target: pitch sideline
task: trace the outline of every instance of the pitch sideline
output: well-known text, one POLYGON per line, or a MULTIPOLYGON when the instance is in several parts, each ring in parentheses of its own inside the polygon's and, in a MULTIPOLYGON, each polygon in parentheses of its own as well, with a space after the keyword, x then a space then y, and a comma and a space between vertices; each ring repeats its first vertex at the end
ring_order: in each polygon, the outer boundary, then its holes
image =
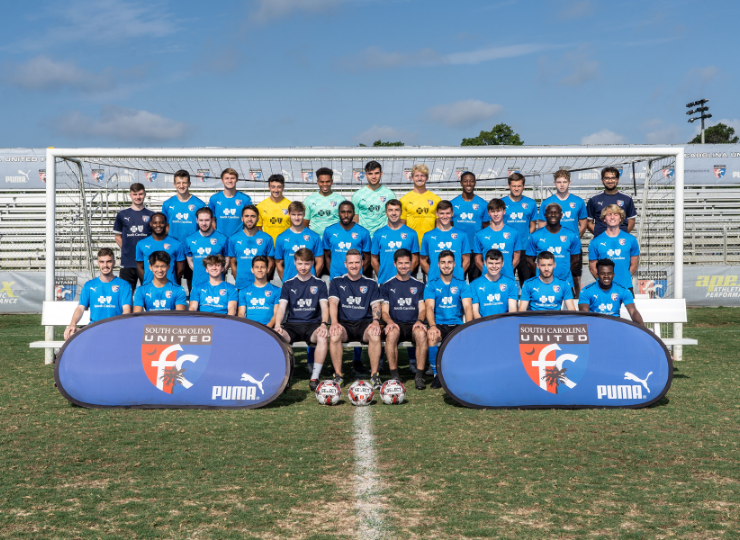
POLYGON ((378 499, 379 483, 377 472, 374 444, 375 439, 373 431, 371 413, 369 406, 355 407, 354 416, 354 446, 356 458, 354 486, 354 491, 360 524, 361 538, 378 539, 384 538, 384 522, 378 499))

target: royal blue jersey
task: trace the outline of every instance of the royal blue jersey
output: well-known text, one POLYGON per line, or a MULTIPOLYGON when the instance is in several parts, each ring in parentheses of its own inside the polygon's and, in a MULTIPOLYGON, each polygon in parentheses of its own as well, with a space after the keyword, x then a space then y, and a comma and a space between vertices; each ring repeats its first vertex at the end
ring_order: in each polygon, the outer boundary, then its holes
POLYGON ((517 230, 504 224, 504 227, 499 231, 494 231, 490 226, 476 233, 473 248, 473 252, 482 255, 483 263, 483 272, 486 273, 485 262, 485 254, 492 249, 498 249, 503 253, 504 263, 502 270, 503 275, 512 279, 514 278, 513 256, 514 252, 523 250, 526 247, 521 243, 521 238, 517 230))
POLYGON ((615 283, 607 290, 602 289, 597 281, 583 288, 580 293, 578 303, 581 304, 588 304, 590 312, 604 314, 619 317, 622 304, 627 305, 634 304, 634 299, 632 293, 627 289, 615 283))
POLYGON ((464 201, 462 194, 451 200, 454 210, 454 227, 463 231, 467 234, 469 243, 472 247, 476 233, 482 229, 482 224, 490 221, 487 207, 487 202, 476 194, 471 201, 464 201))
POLYGON ((625 219, 620 226, 620 229, 627 233, 628 220, 633 219, 637 217, 636 209, 632 197, 620 192, 610 196, 603 192, 592 197, 587 204, 587 212, 588 218, 594 220, 594 237, 598 236, 606 230, 606 225, 601 219, 601 212, 609 205, 615 204, 621 208, 625 213, 625 219))
POLYGON ((462 264, 462 255, 471 253, 471 248, 469 243, 467 234, 453 226, 449 231, 442 231, 437 228, 431 230, 425 233, 423 237, 420 252, 421 256, 428 256, 430 265, 428 280, 437 279, 440 275, 438 263, 439 253, 445 250, 451 250, 455 255, 455 268, 452 276, 458 279, 464 279, 464 272, 462 264))
POLYGON ((176 283, 176 263, 179 261, 184 261, 183 244, 175 238, 168 235, 162 240, 155 240, 152 235, 140 241, 136 247, 136 262, 144 262, 144 277, 143 286, 153 281, 153 275, 149 267, 149 256, 156 251, 165 251, 170 255, 171 261, 167 276, 168 281, 176 283))
POLYGON ((436 324, 455 325, 463 324, 464 309, 462 299, 472 299, 472 292, 467 282, 453 277, 450 284, 446 284, 441 278, 431 280, 426 284, 424 295, 425 300, 431 299, 435 301, 434 316, 436 324))
POLYGON ((545 283, 538 277, 527 280, 523 285, 520 300, 529 302, 528 311, 537 311, 560 310, 564 300, 573 299, 571 287, 569 283, 554 276, 551 283, 545 283))
POLYGON ((227 248, 228 238, 217 231, 213 231, 210 235, 205 236, 199 231, 187 237, 183 245, 184 256, 193 258, 193 286, 209 281, 209 277, 203 263, 203 259, 209 255, 219 255, 227 256, 227 248))
POLYGON ((264 287, 259 287, 253 283, 244 288, 239 291, 239 307, 246 306, 246 318, 257 322, 264 325, 268 325, 274 314, 274 308, 279 303, 280 297, 281 289, 268 282, 264 287))
POLYGON ((348 273, 345 264, 346 254, 349 249, 356 249, 363 253, 370 253, 371 249, 371 241, 369 231, 358 224, 354 224, 349 231, 345 230, 340 223, 336 223, 325 228, 323 234, 322 248, 331 252, 330 280, 348 273))
POLYGON ((359 321, 372 319, 372 305, 382 302, 377 282, 361 275, 359 279, 354 281, 346 274, 330 281, 329 297, 338 299, 339 303, 338 310, 339 321, 359 321))
POLYGON ((121 211, 116 215, 113 232, 122 236, 121 255, 121 268, 136 268, 136 246, 139 241, 151 235, 150 220, 153 211, 145 208, 139 211, 128 208, 121 211))
POLYGON ((554 194, 543 201, 540 206, 538 218, 541 221, 546 221, 545 213, 547 206, 553 203, 557 204, 561 207, 563 214, 560 223, 563 227, 579 235, 579 220, 587 219, 587 212, 585 203, 581 198, 575 195, 571 194, 563 201, 555 194, 554 194))
POLYGON ((508 304, 509 298, 517 302, 518 296, 518 287, 514 280, 501 275, 497 281, 491 281, 485 274, 470 284, 473 304, 479 304, 479 314, 484 317, 508 312, 508 304))
POLYGON ((301 281, 297 276, 288 280, 284 281, 281 290, 280 301, 287 300, 287 321, 291 323, 321 323, 321 302, 328 302, 328 297, 326 283, 321 279, 311 276, 307 281, 301 281))
MULTIPOLYGON (((284 266, 282 281, 286 281, 291 279, 297 275, 294 258, 295 252, 304 247, 309 249, 314 255, 315 258, 323 255, 322 242, 320 236, 306 227, 299 233, 295 233, 289 228, 278 236, 275 243, 274 256, 276 260, 283 260, 284 266)), ((311 270, 311 274, 315 275, 315 265, 311 270)))
POLYGON ((620 230, 618 236, 614 237, 610 237, 605 232, 591 240, 589 247, 589 260, 609 259, 614 262, 614 283, 626 288, 632 288, 632 276, 630 272, 630 267, 631 257, 635 256, 639 256, 640 252, 637 240, 630 234, 620 230))
POLYGON ((410 277, 405 281, 400 280, 396 277, 394 277, 380 285, 380 293, 384 303, 388 304, 390 316, 393 321, 397 323, 414 323, 418 320, 419 310, 419 302, 424 302, 424 283, 415 279, 410 277))
POLYGON ((509 195, 502 198, 506 205, 506 209, 504 217, 505 224, 515 229, 519 232, 522 246, 525 246, 530 234, 530 222, 537 220, 537 205, 535 201, 528 197, 524 196, 517 202, 512 201, 509 195))
POLYGON ((233 198, 225 197, 223 190, 210 197, 208 205, 216 219, 216 230, 229 238, 243 227, 243 223, 241 219, 242 211, 245 206, 253 204, 251 198, 247 195, 238 191, 233 198))
POLYGON ((378 283, 383 283, 394 277, 397 273, 393 259, 395 252, 402 248, 408 250, 413 254, 419 254, 418 236, 416 232, 406 225, 401 225, 400 229, 394 230, 386 225, 376 231, 372 239, 371 254, 379 257, 378 283))
POLYGON ((194 284, 190 296, 190 302, 194 301, 198 303, 198 311, 205 312, 223 314, 228 314, 228 306, 229 302, 233 301, 238 303, 238 290, 232 285, 224 281, 217 285, 211 285, 209 280, 198 285, 194 284))
POLYGON ((194 195, 191 194, 190 198, 185 202, 180 201, 178 197, 174 196, 166 200, 162 206, 162 213, 165 214, 169 226, 168 235, 182 242, 189 236, 198 230, 196 218, 196 211, 206 206, 206 203, 194 195))
POLYGON ((254 282, 254 276, 252 272, 252 260, 257 256, 261 255, 271 257, 274 255, 274 248, 272 236, 262 231, 257 231, 255 235, 249 237, 243 229, 228 239, 228 243, 227 254, 230 258, 235 256, 237 263, 237 275, 235 279, 235 286, 240 290, 250 285, 254 282))
POLYGON ((106 283, 100 280, 100 278, 95 278, 85 283, 80 294, 79 305, 90 309, 90 322, 95 322, 107 318, 121 315, 124 305, 132 306, 132 291, 129 283, 116 276, 112 281, 106 283))
POLYGON ((157 287, 152 283, 145 284, 136 288, 134 295, 134 307, 138 306, 143 308, 147 311, 154 311, 175 310, 178 305, 187 306, 187 300, 185 291, 182 287, 169 281, 164 287, 157 287))
MULTIPOLYGON (((530 237, 526 247, 526 255, 535 257, 540 253, 544 251, 550 251, 554 256, 556 265, 554 271, 555 277, 567 282, 571 288, 573 285, 571 269, 571 255, 576 255, 580 253, 581 249, 581 243, 578 235, 566 229, 561 227, 558 233, 551 233, 545 228, 538 229, 530 237)), ((539 275, 539 268, 536 273, 539 275)))

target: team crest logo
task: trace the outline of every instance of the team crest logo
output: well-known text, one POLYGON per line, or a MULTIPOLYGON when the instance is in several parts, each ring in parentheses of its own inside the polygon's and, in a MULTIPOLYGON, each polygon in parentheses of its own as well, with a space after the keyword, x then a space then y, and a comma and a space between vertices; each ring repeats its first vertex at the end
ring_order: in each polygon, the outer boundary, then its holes
POLYGON ((429 198, 427 201, 429 205, 429 206, 433 206, 434 205, 434 201, 433 200, 429 200, 429 198))
POLYGON ((458 235, 457 233, 453 233, 452 232, 451 237, 453 240, 457 239, 458 235))
POLYGON ((563 243, 564 242, 567 240, 567 236, 563 236, 565 235, 561 236, 560 235, 560 239, 563 243))
POLYGON ((310 170, 302 170, 301 175, 303 181, 305 182, 309 182, 313 180, 313 171, 309 169, 310 170))
POLYGON ((250 180, 255 181, 261 181, 263 178, 263 173, 261 169, 250 169, 249 174, 250 180))
POLYGON ((267 291, 264 292, 265 296, 266 297, 270 297, 272 295, 272 291, 267 290, 267 291))
POLYGON ((456 287, 451 287, 450 290, 451 294, 456 294, 458 292, 458 288, 456 287))
POLYGON ((526 210, 528 207, 528 203, 522 203, 522 208, 526 210))
POLYGON ((284 215, 288 216, 286 215, 288 215, 288 209, 282 209, 283 216, 284 215))
POLYGON ((663 298, 667 292, 668 282, 668 278, 667 271, 638 271, 638 290, 640 294, 648 294, 650 298, 663 298))
POLYGON ((157 173, 155 172, 148 172, 144 174, 145 179, 149 182, 154 182, 157 178, 157 173))
POLYGON ((238 199, 235 202, 235 204, 237 207, 242 205, 243 203, 243 201, 238 199))
POLYGON ((337 206, 337 202, 335 201, 331 201, 330 204, 331 207, 333 208, 337 206))
POLYGON ((560 293, 561 287, 557 285, 556 285, 554 285, 553 288, 554 292, 558 293, 559 291, 560 293))
POLYGON ((624 201, 620 200, 619 201, 618 199, 617 204, 619 207, 623 207, 624 205, 624 201))
POLYGON ((216 245, 217 243, 217 239, 213 238, 214 239, 210 239, 211 246, 212 245, 216 245))
POLYGON ((310 239, 310 235, 304 235, 303 237, 305 241, 308 241, 310 239))
POLYGON ((118 285, 113 285, 111 288, 112 292, 118 292, 120 288, 118 285))
POLYGON ((509 239, 510 237, 510 233, 506 232, 504 232, 503 235, 504 239, 509 239))
POLYGON ((44 182, 45 184, 46 180, 46 171, 45 169, 41 169, 38 173, 40 181, 44 182))
POLYGON ((576 203, 574 202, 570 202, 572 203, 569 203, 571 209, 575 209, 576 207, 576 203))
POLYGON ((410 289, 410 293, 413 295, 417 294, 417 290, 419 290, 415 287, 411 287, 410 289))
POLYGON ((472 205, 473 209, 474 210, 476 210, 476 212, 479 208, 479 204, 474 204, 472 205))
POLYGON ((726 165, 714 165, 714 174, 717 179, 722 178, 726 173, 726 165))
POLYGON ((194 211, 195 209, 195 205, 191 204, 192 205, 188 205, 188 209, 191 211, 194 211))
POLYGON ((165 249, 166 250, 170 249, 171 245, 172 244, 163 244, 163 246, 165 249))
POLYGON ((92 172, 92 180, 98 183, 104 180, 104 175, 105 177, 104 170, 102 169, 93 169, 92 172))
POLYGON ((148 217, 150 216, 142 216, 142 221, 146 223, 148 222, 150 218, 148 217))
POLYGON ((356 233, 351 233, 352 240, 353 239, 357 239, 359 235, 356 233))
POLYGON ((363 294, 367 293, 368 289, 368 287, 366 286, 361 286, 360 289, 361 294, 363 294))
POLYGON ((406 240, 408 236, 407 233, 401 233, 400 235, 402 239, 406 240))
POLYGON ((170 290, 166 291, 165 290, 165 295, 168 299, 172 298, 172 291, 168 291, 170 290))
POLYGON ((263 239, 259 238, 255 240, 257 245, 262 245, 263 243, 263 239))
POLYGON ((533 326, 520 323, 519 328, 520 356, 525 369, 533 383, 549 393, 557 394, 574 388, 586 373, 589 354, 588 325, 544 325, 533 326))
POLYGON ((613 301, 617 301, 618 299, 618 293, 613 293, 611 294, 611 298, 613 301))
POLYGON ((623 246, 626 245, 626 239, 622 238, 619 239, 619 244, 623 246))
POLYGON ((211 349, 213 330, 212 326, 179 326, 145 325, 142 344, 142 362, 145 374, 152 384, 165 393, 172 394, 184 391, 192 387, 203 374, 208 363, 211 349), (180 340, 186 335, 188 341, 180 340))
POLYGON ((664 178, 669 179, 673 179, 675 174, 675 169, 673 168, 665 168, 661 170, 664 177, 664 178))
POLYGON ((220 289, 219 292, 221 296, 225 296, 227 294, 227 290, 225 289, 220 289))
POLYGON ((499 287, 501 292, 505 292, 507 289, 507 285, 505 284, 500 284, 499 287))
POLYGON ((382 197, 379 197, 379 199, 381 203, 385 203, 387 199, 388 198, 384 196, 380 196, 382 197))
POLYGON ((316 294, 318 292, 318 288, 317 286, 313 286, 309 288, 311 289, 310 290, 311 294, 316 294))
POLYGON ((352 175, 354 180, 358 182, 360 182, 364 181, 365 177, 365 173, 364 169, 353 169, 352 175))

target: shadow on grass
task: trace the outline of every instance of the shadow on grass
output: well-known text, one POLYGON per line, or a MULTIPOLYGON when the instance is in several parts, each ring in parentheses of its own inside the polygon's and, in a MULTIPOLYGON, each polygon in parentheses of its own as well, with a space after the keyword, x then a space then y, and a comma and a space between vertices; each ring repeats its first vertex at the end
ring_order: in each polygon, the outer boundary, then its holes
POLYGON ((273 401, 269 404, 262 408, 266 409, 286 407, 304 401, 308 396, 310 392, 306 390, 296 388, 292 386, 289 390, 273 401))

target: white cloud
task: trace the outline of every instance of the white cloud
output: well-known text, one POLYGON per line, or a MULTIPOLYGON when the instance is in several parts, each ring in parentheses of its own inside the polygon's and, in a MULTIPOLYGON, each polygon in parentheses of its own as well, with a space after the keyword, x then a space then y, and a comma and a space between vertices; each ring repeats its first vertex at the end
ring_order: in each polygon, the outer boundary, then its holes
POLYGON ((646 134, 646 142, 649 144, 675 144, 683 142, 680 129, 677 125, 669 125, 664 128, 653 131, 646 134))
POLYGON ((715 66, 707 66, 703 67, 692 68, 687 74, 687 78, 689 82, 699 82, 703 84, 707 84, 711 82, 716 76, 719 72, 719 68, 715 66))
POLYGON ((296 12, 305 12, 312 13, 330 10, 347 1, 345 0, 257 0, 258 7, 252 15, 252 20, 261 23, 266 23, 276 19, 284 18, 289 16, 296 12))
POLYGON ((592 4, 590 0, 582 0, 578 1, 574 1, 563 7, 559 13, 559 19, 572 19, 579 18, 591 15, 593 8, 592 4))
POLYGON ((581 144, 586 145, 596 145, 619 144, 627 144, 628 142, 627 138, 612 131, 607 129, 603 129, 590 135, 586 136, 581 139, 581 144))
POLYGON ((468 127, 475 124, 480 121, 489 119, 502 112, 504 108, 500 105, 487 103, 479 100, 470 99, 432 107, 426 110, 425 114, 428 119, 433 122, 443 124, 450 127, 468 127))
POLYGON ((24 64, 6 63, 3 68, 3 80, 8 84, 28 90, 57 91, 66 88, 88 92, 97 92, 113 89, 115 82, 109 69, 98 75, 84 70, 70 62, 57 62, 45 56, 37 56, 24 64))
POLYGON ((354 139, 359 143, 369 145, 378 140, 393 142, 402 142, 408 144, 414 141, 416 137, 416 133, 411 133, 406 130, 398 129, 388 126, 381 126, 373 125, 372 127, 357 135, 354 139))

